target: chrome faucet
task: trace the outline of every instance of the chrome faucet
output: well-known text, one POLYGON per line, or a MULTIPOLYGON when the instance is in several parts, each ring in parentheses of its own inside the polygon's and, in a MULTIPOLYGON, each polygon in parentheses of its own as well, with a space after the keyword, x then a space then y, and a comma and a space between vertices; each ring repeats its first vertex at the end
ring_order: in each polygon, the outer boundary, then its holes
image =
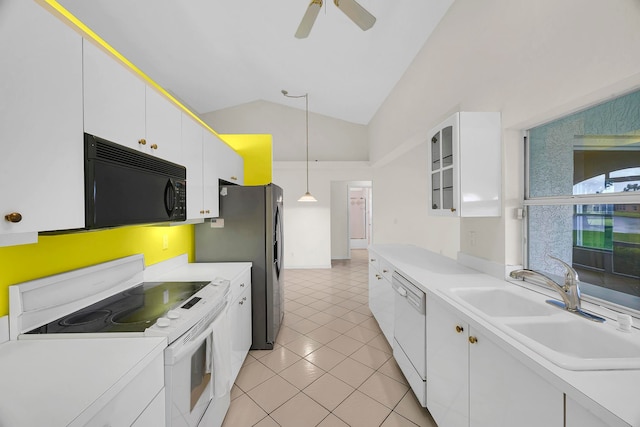
POLYGON ((565 268, 564 283, 562 286, 547 276, 537 271, 526 269, 515 270, 510 273, 510 277, 517 279, 532 278, 537 279, 558 292, 563 301, 549 300, 545 302, 555 305, 573 313, 578 314, 591 320, 604 323, 605 319, 586 312, 581 309, 581 297, 578 274, 575 269, 563 261, 553 256, 547 255, 552 259, 558 262, 565 268))

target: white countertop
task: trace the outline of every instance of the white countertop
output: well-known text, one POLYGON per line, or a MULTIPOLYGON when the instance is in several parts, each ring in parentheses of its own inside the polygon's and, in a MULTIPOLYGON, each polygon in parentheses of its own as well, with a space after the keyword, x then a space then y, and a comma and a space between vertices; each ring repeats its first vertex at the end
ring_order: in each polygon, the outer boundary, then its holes
POLYGON ((50 427, 67 426, 82 414, 84 419, 89 419, 120 393, 129 382, 152 360, 166 348, 166 338, 139 338, 61 339, 26 340, 12 341, 0 345, 0 426, 45 426, 50 427))
MULTIPOLYGON (((412 245, 374 245, 368 249, 393 265, 398 272, 409 278, 432 297, 436 297, 455 307, 466 318, 497 338, 496 343, 553 385, 612 425, 623 425, 640 426, 640 405, 638 405, 637 389, 640 382, 640 370, 598 371, 574 371, 561 368, 510 337, 489 320, 444 295, 442 291, 457 287, 506 287, 518 289, 519 287, 505 280, 501 280, 466 267, 449 258, 412 245)), ((545 291, 553 298, 558 298, 553 290, 545 291)), ((522 292, 532 292, 522 287, 522 292)), ((584 308, 589 308, 587 303, 584 308)))
POLYGON ((191 281, 199 281, 212 280, 216 278, 220 278, 232 281, 247 269, 253 267, 251 262, 206 263, 188 263, 187 257, 183 255, 171 259, 148 267, 144 270, 144 281, 170 280, 191 281))

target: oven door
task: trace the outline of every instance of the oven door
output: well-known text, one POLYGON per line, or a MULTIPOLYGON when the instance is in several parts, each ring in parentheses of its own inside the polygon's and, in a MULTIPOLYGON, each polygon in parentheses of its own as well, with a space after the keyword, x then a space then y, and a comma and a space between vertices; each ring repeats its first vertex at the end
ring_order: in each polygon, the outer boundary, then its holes
POLYGON ((179 338, 165 350, 165 368, 167 425, 173 427, 193 427, 197 426, 214 396, 214 380, 212 351, 213 335, 212 323, 210 323, 199 331, 191 330, 179 338))

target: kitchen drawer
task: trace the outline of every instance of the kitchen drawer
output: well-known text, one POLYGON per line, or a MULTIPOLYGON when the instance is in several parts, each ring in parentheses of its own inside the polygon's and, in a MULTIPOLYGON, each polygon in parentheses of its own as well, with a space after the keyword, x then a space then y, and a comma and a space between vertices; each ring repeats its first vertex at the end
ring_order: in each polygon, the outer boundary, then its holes
POLYGON ((150 426, 159 427, 166 427, 166 401, 165 388, 163 387, 153 400, 136 420, 132 425, 132 427, 146 427, 150 426))
POLYGON ((251 284, 251 269, 246 269, 240 276, 233 280, 230 284, 230 288, 231 296, 230 301, 236 301, 244 291, 245 289, 250 288, 251 284))
POLYGON ((130 427, 164 387, 164 356, 161 352, 113 399, 102 408, 87 424, 93 426, 107 426, 112 427, 125 426, 130 427))
POLYGON ((369 266, 374 268, 377 270, 379 270, 379 257, 376 253, 372 252, 369 252, 369 266))
POLYGON ((384 259, 379 257, 378 262, 378 269, 380 273, 387 281, 391 282, 392 280, 393 270, 393 266, 384 259))

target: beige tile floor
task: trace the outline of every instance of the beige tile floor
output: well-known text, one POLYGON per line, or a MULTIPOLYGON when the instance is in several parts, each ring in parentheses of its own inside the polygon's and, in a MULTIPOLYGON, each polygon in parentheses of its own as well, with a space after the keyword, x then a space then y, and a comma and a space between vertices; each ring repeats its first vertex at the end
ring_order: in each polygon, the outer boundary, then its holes
POLYGON ((285 270, 285 316, 274 350, 250 351, 232 390, 231 405, 222 427, 269 426, 298 427, 316 426, 389 427, 437 426, 428 412, 420 406, 392 356, 392 350, 380 330, 368 307, 368 266, 366 250, 354 250, 350 261, 335 261, 331 269, 285 270))

